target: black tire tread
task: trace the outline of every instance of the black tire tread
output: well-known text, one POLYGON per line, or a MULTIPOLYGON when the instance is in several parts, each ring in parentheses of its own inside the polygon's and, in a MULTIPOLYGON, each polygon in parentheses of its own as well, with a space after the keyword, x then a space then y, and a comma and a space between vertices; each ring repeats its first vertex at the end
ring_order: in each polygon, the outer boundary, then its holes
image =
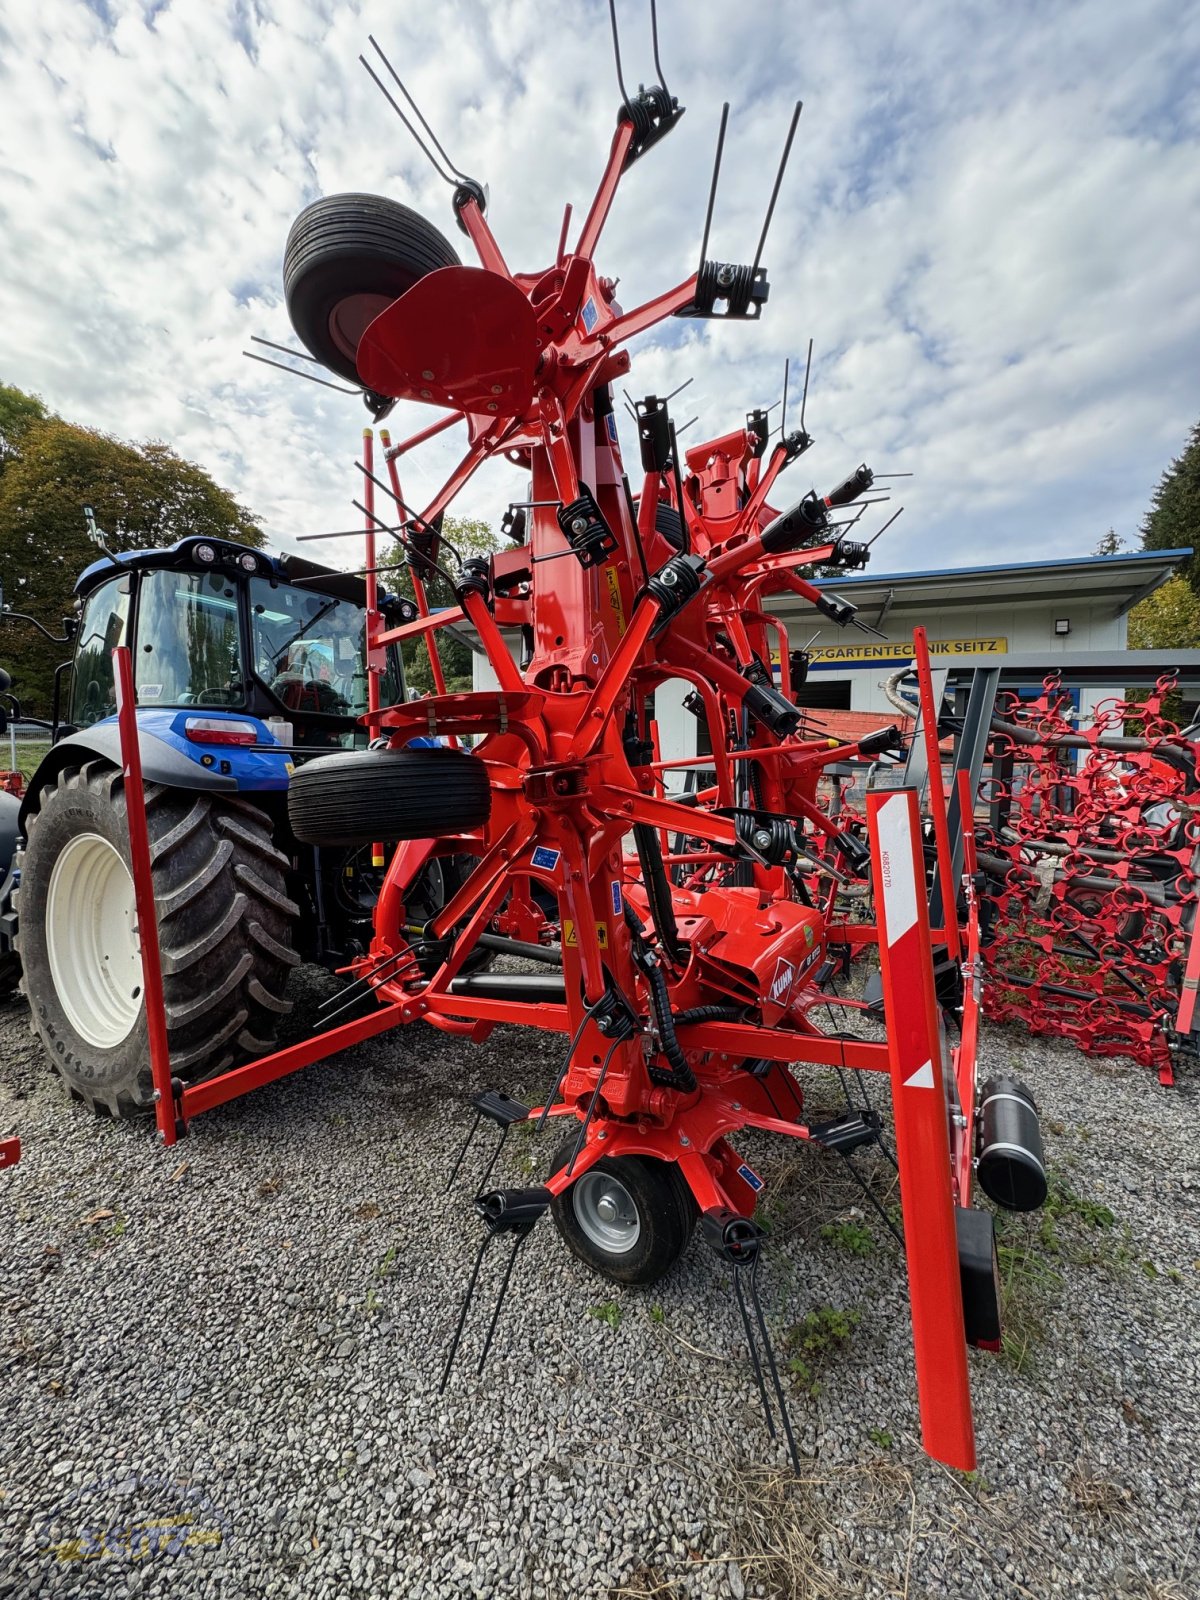
POLYGON ((357 383, 356 366, 334 342, 328 327, 329 314, 338 301, 360 292, 396 298, 429 272, 462 264, 452 245, 422 215, 387 197, 357 193, 323 196, 300 213, 290 229, 284 251, 283 275, 285 300, 293 329, 308 351, 332 371, 357 383))
POLYGON ((323 846, 354 846, 405 839, 423 839, 470 832, 482 826, 490 816, 491 790, 486 764, 466 752, 448 749, 378 750, 339 753, 308 762, 291 777, 288 797, 290 826, 299 840, 323 846))
MULTIPOLYGON (((283 994, 289 969, 299 959, 292 947, 291 928, 300 911, 286 893, 287 858, 273 845, 268 817, 246 801, 191 795, 159 785, 147 785, 145 799, 158 918, 164 1000, 173 1075, 188 1083, 212 1076, 273 1045, 276 1022, 292 1008, 283 994)), ((38 833, 60 790, 86 788, 112 813, 112 841, 127 859, 124 780, 108 763, 94 761, 62 773, 43 788, 28 824, 29 843, 22 855, 23 881, 18 893, 18 940, 26 970, 22 988, 30 999, 33 1026, 71 1092, 95 1108, 121 1117, 143 1113, 152 1106, 144 1012, 119 1050, 129 1057, 127 1069, 114 1057, 96 1080, 64 1067, 40 1021, 37 1003, 41 986, 53 986, 42 943, 21 919, 21 899, 29 903, 32 875, 48 880, 53 861, 39 861, 38 833)))

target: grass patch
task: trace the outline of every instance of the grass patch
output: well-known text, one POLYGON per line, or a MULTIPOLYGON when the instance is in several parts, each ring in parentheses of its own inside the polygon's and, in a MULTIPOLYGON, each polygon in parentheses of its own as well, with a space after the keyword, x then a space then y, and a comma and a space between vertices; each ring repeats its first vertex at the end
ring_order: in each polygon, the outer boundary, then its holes
POLYGON ((619 1305, 614 1301, 608 1301, 599 1305, 590 1307, 588 1313, 592 1317, 604 1323, 615 1332, 619 1328, 623 1314, 619 1305))
POLYGON ((820 1236, 823 1241, 832 1243, 851 1254, 860 1257, 866 1257, 873 1253, 875 1246, 873 1235, 861 1222, 853 1219, 843 1222, 826 1224, 820 1228, 820 1236))
POLYGON ((861 1313, 855 1309, 842 1310, 828 1305, 822 1305, 809 1312, 801 1323, 792 1326, 784 1335, 783 1343, 787 1358, 787 1367, 798 1387, 815 1399, 820 1393, 821 1387, 818 1375, 834 1353, 848 1343, 861 1319, 861 1313))
POLYGON ((1002 1294, 1002 1354, 1018 1373, 1031 1370, 1046 1329, 1046 1314, 1063 1286, 1062 1266, 1125 1271, 1133 1260, 1132 1241, 1127 1227, 1120 1226, 1111 1208, 1076 1194, 1060 1173, 1050 1172, 1048 1198, 1040 1212, 1023 1215, 1003 1212, 996 1213, 997 1250, 1002 1294))

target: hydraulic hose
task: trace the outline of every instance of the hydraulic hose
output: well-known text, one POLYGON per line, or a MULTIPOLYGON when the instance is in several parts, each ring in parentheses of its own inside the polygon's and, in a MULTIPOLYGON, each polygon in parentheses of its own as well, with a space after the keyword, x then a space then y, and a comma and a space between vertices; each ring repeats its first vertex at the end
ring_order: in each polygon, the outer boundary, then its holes
POLYGON ((671 962, 678 964, 681 958, 677 925, 672 902, 670 884, 666 874, 657 832, 653 827, 644 823, 635 823, 632 830, 653 926, 663 949, 671 962))

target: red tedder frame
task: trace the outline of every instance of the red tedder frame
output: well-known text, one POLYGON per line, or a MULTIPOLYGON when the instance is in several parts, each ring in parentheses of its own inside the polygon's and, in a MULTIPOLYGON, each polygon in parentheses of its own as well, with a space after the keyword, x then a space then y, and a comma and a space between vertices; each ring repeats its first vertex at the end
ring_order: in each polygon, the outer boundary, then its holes
MULTIPOLYGON (((762 1183, 731 1142, 746 1127, 822 1144, 822 1132, 806 1120, 797 1063, 888 1074, 893 1089, 923 1438, 928 1451, 959 1469, 975 1464, 953 1207, 969 1202, 970 1149, 964 1132, 974 1100, 974 1016, 954 1056, 945 1048, 930 956, 934 942, 960 949, 953 888, 943 875, 946 929, 930 933, 914 796, 869 796, 866 845, 829 817, 817 790, 826 765, 884 748, 893 729, 860 741, 835 741, 809 725, 792 700, 786 633, 765 607, 765 593, 784 589, 843 626, 854 608, 810 583, 805 570, 866 560, 830 516, 872 485, 864 466, 827 494, 810 493, 782 514, 767 502, 782 472, 808 444, 801 430, 770 448, 764 417, 680 454, 672 436, 670 467, 644 447, 641 492, 632 494, 619 446, 611 386, 630 370, 624 343, 670 315, 711 316, 725 295, 731 316, 753 316, 765 298, 765 272, 707 264, 677 287, 627 312, 593 258, 623 174, 640 154, 645 127, 625 108, 601 180, 572 250, 565 223, 555 260, 540 272, 511 272, 470 184, 457 190, 454 207, 481 265, 432 271, 372 321, 358 345, 358 374, 373 394, 443 407, 447 415, 405 442, 383 441, 393 495, 404 510, 396 461, 442 428, 465 424, 467 451, 433 500, 394 530, 409 549, 418 616, 372 636, 370 650, 412 638, 428 643, 437 693, 416 703, 371 707, 363 720, 402 780, 404 747, 417 735, 471 741, 490 781, 490 817, 471 831, 400 842, 388 858, 370 948, 347 971, 380 1002, 378 1011, 198 1085, 171 1084, 160 992, 128 658, 118 654, 121 715, 159 1134, 168 1145, 194 1115, 399 1024, 417 1021, 480 1041, 500 1022, 558 1033, 570 1041, 562 1073, 541 1115, 576 1120, 576 1154, 542 1189, 547 1204, 606 1156, 674 1161, 707 1225, 750 1221, 762 1183), (435 522, 485 459, 503 457, 532 479, 526 534, 511 548, 448 573, 456 604, 434 610, 424 590, 444 555, 435 522), (524 925, 562 951, 562 1000, 524 1001, 463 973, 480 935, 524 925), (685 797, 671 794, 651 706, 655 692, 674 680, 687 684, 710 738, 715 784, 685 797), (828 1006, 853 1019, 865 1003, 829 993, 837 953, 879 944, 888 1042, 822 1031, 816 1016, 828 1006), (421 933, 440 958, 431 973, 413 957, 406 899, 434 856, 472 857, 477 863, 421 933), (448 695, 435 646, 439 629, 467 625, 486 654, 496 687, 448 695), (843 911, 836 891, 872 870, 879 926, 843 911)), ((642 440, 659 415, 652 396, 638 410, 642 440)), ((978 951, 968 896, 967 951, 978 951)))

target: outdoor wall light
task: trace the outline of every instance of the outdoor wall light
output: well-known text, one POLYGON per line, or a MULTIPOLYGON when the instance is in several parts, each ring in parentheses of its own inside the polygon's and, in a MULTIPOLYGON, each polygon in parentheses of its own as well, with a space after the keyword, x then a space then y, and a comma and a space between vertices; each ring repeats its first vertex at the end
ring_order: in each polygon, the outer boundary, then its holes
POLYGON ((1071 630, 1070 620, 1067 618, 1057 618, 1054 624, 1054 631, 1056 636, 1064 636, 1069 634, 1071 630))

